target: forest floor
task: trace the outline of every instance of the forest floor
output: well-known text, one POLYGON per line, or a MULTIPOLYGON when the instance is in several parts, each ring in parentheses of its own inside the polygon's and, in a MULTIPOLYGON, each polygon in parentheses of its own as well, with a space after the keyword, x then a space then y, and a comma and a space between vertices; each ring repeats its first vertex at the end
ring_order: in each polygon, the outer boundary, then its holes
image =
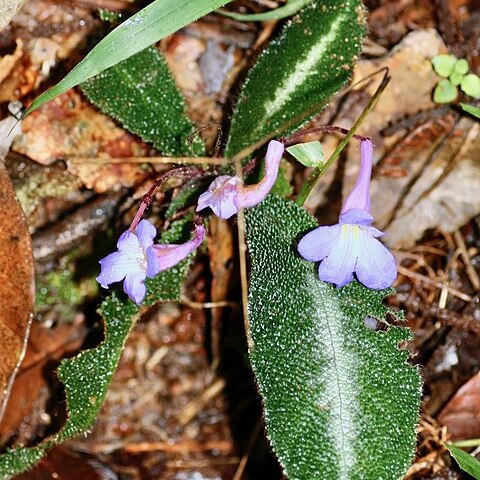
MULTIPOLYGON (((369 0, 369 32, 354 75, 354 82, 387 65, 393 80, 359 130, 373 137, 377 158, 372 185, 372 210, 400 266, 395 295, 387 299, 391 306, 404 310, 415 339, 409 346, 412 364, 420 365, 424 384, 417 456, 405 479, 464 479, 444 448, 443 441, 480 437, 480 148, 479 123, 454 106, 434 104, 431 94, 438 80, 429 60, 437 54, 449 52, 468 61, 472 71, 480 73, 480 3, 476 0, 369 0), (417 213, 421 202, 428 216, 417 213)), ((89 434, 56 447, 36 468, 17 479, 47 479, 280 480, 281 471, 265 437, 260 402, 246 355, 241 303, 236 222, 212 220, 208 243, 195 260, 179 303, 158 306, 142 317, 131 334, 97 422, 89 434)), ((101 342, 103 327, 96 311, 101 293, 94 280, 99 260, 107 253, 97 245, 107 234, 113 245, 115 234, 124 230, 149 182, 167 167, 161 163, 105 162, 105 158, 154 156, 156 151, 93 107, 78 89, 73 89, 22 122, 22 131, 4 161, 23 208, 32 240, 36 274, 36 310, 25 359, 17 374, 0 427, 1 446, 30 445, 58 430, 65 418, 64 392, 54 372, 60 360, 101 342)), ((104 31, 97 8, 131 12, 139 9, 141 3, 122 0, 29 0, 0 36, 0 119, 6 116, 8 103, 18 99, 27 104, 77 63, 104 31)), ((278 29, 279 22, 243 23, 213 13, 159 42, 177 82, 187 101, 190 116, 199 128, 213 123, 225 125, 244 68, 278 29)), ((358 160, 352 147, 319 183, 305 205, 323 224, 335 223, 343 192, 351 188, 358 160)), ((341 94, 313 123, 351 127, 375 90, 375 81, 341 94)), ((256 12, 277 2, 235 1, 230 7, 256 12)), ((200 132, 210 149, 214 148, 218 129, 212 126, 200 132)), ((305 173, 293 166, 289 174, 296 187, 305 180, 305 173)), ((339 138, 328 134, 322 141, 327 154, 335 148, 339 138)))

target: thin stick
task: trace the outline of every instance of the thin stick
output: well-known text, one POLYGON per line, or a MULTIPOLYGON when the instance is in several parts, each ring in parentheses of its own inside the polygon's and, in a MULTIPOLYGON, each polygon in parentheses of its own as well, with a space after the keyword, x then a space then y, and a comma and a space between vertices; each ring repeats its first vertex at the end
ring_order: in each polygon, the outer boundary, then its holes
MULTIPOLYGON (((320 126, 313 128, 299 131, 284 139, 285 146, 289 146, 299 142, 301 140, 306 136, 313 135, 319 133, 332 133, 337 132, 348 136, 349 130, 338 126, 331 126, 328 125, 324 126, 320 126)), ((371 137, 353 134, 352 138, 362 141, 371 140, 371 137)))
POLYGON ((227 301, 205 302, 199 302, 193 301, 181 295, 180 303, 192 308, 197 309, 209 309, 227 307, 236 307, 237 304, 235 302, 227 301))
POLYGON ((439 281, 433 280, 428 277, 418 273, 412 272, 408 269, 400 265, 398 267, 398 272, 403 275, 408 277, 417 279, 423 283, 434 286, 439 289, 446 289, 450 294, 463 300, 467 302, 471 302, 473 301, 472 297, 466 294, 439 281))
POLYGON ((223 134, 221 123, 217 122, 211 122, 201 126, 195 129, 193 133, 188 136, 188 141, 192 147, 195 136, 199 135, 203 131, 213 126, 215 126, 217 130, 217 135, 215 143, 214 153, 214 157, 217 157, 221 147, 222 142, 223 134))
POLYGON ((480 438, 475 438, 473 439, 469 439, 461 441, 451 442, 452 445, 463 448, 477 447, 480 446, 480 438))
POLYGON ((390 77, 387 69, 379 86, 362 113, 358 118, 352 127, 340 143, 327 161, 323 164, 314 168, 309 177, 303 186, 297 198, 296 204, 303 205, 305 201, 311 192, 314 186, 320 177, 333 163, 337 159, 365 118, 375 106, 380 97, 390 81, 390 77))
MULTIPOLYGON (((242 302, 244 325, 247 344, 249 351, 253 349, 253 341, 251 335, 250 325, 248 311, 248 289, 247 266, 246 256, 247 250, 245 236, 246 225, 245 222, 244 210, 240 207, 237 214, 238 244, 241 280, 242 302)), ((241 179, 242 171, 242 167, 240 159, 238 157, 235 163, 236 171, 236 175, 241 179)))
POLYGON ((151 157, 120 157, 112 158, 90 157, 78 157, 65 159, 73 164, 79 163, 82 164, 86 163, 115 164, 120 164, 124 163, 129 164, 142 164, 146 163, 155 164, 190 164, 213 165, 223 165, 228 163, 228 159, 223 158, 205 157, 176 157, 155 156, 151 157))
POLYGON ((149 442, 127 443, 123 442, 109 443, 102 443, 94 444, 90 447, 94 453, 111 453, 120 450, 133 454, 149 452, 183 453, 198 452, 203 452, 212 450, 216 450, 227 453, 232 451, 233 447, 231 442, 226 440, 214 440, 201 443, 186 440, 180 443, 162 442, 149 442))
POLYGON ((480 279, 476 271, 471 263, 471 258, 468 252, 465 242, 461 234, 458 230, 453 233, 455 241, 457 244, 465 266, 467 275, 472 285, 476 291, 480 290, 480 279))
POLYGON ((187 425, 193 418, 195 418, 201 409, 215 398, 222 392, 225 387, 226 383, 224 379, 218 379, 205 390, 199 397, 195 399, 187 405, 178 417, 179 424, 183 426, 187 425))
POLYGON ((246 449, 239 463, 236 471, 232 479, 233 480, 241 480, 244 471, 248 461, 250 454, 252 450, 261 428, 262 424, 262 419, 260 418, 257 422, 255 427, 251 435, 246 449))

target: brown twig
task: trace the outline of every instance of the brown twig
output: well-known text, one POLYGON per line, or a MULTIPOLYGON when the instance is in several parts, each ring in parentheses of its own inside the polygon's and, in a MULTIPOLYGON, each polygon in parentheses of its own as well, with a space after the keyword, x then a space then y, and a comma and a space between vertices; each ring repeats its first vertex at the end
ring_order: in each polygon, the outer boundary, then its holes
MULTIPOLYGON (((241 292, 245 333, 249 350, 253 349, 253 341, 251 335, 248 311, 248 286, 247 263, 246 257, 247 253, 246 238, 245 233, 246 229, 244 211, 240 206, 237 215, 238 245, 239 251, 240 274, 241 278, 241 292)), ((235 162, 236 172, 237 176, 241 176, 242 172, 242 168, 240 159, 238 156, 235 162)))
POLYGON ((225 379, 218 379, 205 390, 200 396, 201 397, 196 398, 185 407, 178 417, 179 424, 183 426, 187 425, 192 419, 196 417, 199 412, 206 405, 216 397, 224 388, 226 384, 225 379))
POLYGON ((408 277, 416 279, 423 283, 434 286, 439 289, 447 289, 450 294, 463 300, 467 302, 472 302, 473 298, 466 294, 439 281, 433 280, 426 276, 412 271, 400 265, 398 267, 398 272, 403 275, 408 277))
POLYGON ((213 165, 223 165, 229 162, 226 158, 203 157, 177 157, 155 156, 150 157, 120 157, 114 158, 92 157, 81 157, 67 158, 66 161, 74 164, 77 163, 90 163, 113 164, 121 163, 140 164, 148 163, 155 164, 190 164, 213 165))
POLYGON ((467 275, 475 291, 480 291, 480 279, 476 271, 472 265, 470 256, 467 249, 465 242, 461 234, 458 230, 453 233, 454 239, 459 249, 462 258, 465 265, 467 275))
POLYGON ((199 302, 193 301, 181 295, 180 302, 183 304, 191 308, 198 309, 208 309, 228 307, 235 307, 238 305, 234 302, 228 301, 204 302, 199 302))
MULTIPOLYGON (((320 133, 340 133, 346 135, 349 133, 349 130, 338 126, 332 126, 326 125, 324 126, 320 126, 308 129, 301 130, 293 134, 288 137, 281 139, 287 147, 288 146, 295 144, 301 141, 305 137, 310 135, 314 135, 320 133)), ((358 134, 353 134, 352 138, 362 141, 371 140, 371 137, 367 136, 363 136, 358 134)))
POLYGON ((257 422, 248 442, 246 449, 237 467, 237 469, 233 477, 232 476, 232 480, 241 480, 244 471, 248 461, 250 455, 252 450, 261 428, 262 424, 262 419, 260 418, 257 422))

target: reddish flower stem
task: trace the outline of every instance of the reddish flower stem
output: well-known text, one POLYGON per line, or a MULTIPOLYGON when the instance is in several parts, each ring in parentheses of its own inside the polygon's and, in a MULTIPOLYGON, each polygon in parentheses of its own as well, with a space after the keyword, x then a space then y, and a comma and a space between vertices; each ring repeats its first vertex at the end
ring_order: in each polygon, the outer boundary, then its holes
MULTIPOLYGON (((349 130, 338 126, 333 126, 327 125, 325 126, 321 126, 309 129, 305 129, 295 133, 288 137, 284 138, 280 140, 287 146, 297 143, 306 136, 315 134, 320 133, 340 133, 346 135, 349 133, 349 130)), ((371 140, 371 137, 354 134, 352 137, 360 141, 371 140)))
POLYGON ((203 173, 203 170, 197 167, 188 167, 183 167, 175 168, 166 172, 156 179, 154 181, 148 191, 142 198, 139 208, 129 228, 129 231, 133 232, 141 219, 145 211, 153 201, 153 195, 156 189, 164 184, 168 179, 175 177, 184 177, 182 176, 191 177, 203 173))

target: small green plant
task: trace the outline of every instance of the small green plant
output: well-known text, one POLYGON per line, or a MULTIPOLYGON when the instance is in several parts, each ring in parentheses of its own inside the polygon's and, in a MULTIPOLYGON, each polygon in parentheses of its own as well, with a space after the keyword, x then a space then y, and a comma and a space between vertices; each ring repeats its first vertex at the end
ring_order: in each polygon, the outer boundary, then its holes
POLYGON ((458 86, 467 95, 476 99, 480 97, 480 77, 473 73, 469 73, 469 66, 466 59, 457 59, 453 54, 443 54, 433 57, 432 64, 435 71, 442 78, 438 83, 433 94, 433 99, 435 103, 449 103, 455 101, 458 96, 458 86))

